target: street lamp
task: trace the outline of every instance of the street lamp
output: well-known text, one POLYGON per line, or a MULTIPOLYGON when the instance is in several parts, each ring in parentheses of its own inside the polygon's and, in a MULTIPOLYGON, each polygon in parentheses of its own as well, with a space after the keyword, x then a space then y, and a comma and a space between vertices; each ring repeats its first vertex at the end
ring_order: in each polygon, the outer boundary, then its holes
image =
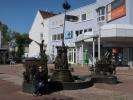
POLYGON ((65 27, 65 22, 66 12, 69 8, 70 9, 71 6, 70 5, 66 0, 63 4, 63 7, 65 11, 64 20, 63 33, 62 46, 66 45, 64 43, 64 39, 65 27))
POLYGON ((53 64, 55 64, 55 68, 52 76, 51 77, 51 81, 56 82, 60 81, 59 82, 61 83, 66 82, 73 82, 74 81, 72 77, 71 73, 69 69, 68 61, 67 56, 67 51, 68 47, 66 45, 65 47, 64 40, 65 26, 66 12, 66 10, 70 9, 70 6, 66 0, 64 4, 63 2, 63 7, 65 10, 64 20, 63 35, 62 42, 62 46, 58 46, 56 47, 57 49, 57 55, 55 59, 55 63, 53 64))

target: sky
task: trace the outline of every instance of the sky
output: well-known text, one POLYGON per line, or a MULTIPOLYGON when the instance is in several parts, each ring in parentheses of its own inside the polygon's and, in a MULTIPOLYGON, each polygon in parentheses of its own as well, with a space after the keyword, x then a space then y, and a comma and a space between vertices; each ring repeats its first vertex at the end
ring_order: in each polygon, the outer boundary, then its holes
MULTIPOLYGON (((43 10, 52 11, 58 13, 58 12, 62 12, 65 10, 62 7, 62 5, 65 0, 0 0, 0 21, 5 24, 8 25, 9 29, 12 31, 23 33, 27 33, 29 32, 33 22, 38 10, 40 9, 43 10)), ((68 2, 71 6, 71 10, 77 8, 90 4, 96 1, 97 0, 67 0, 68 2)))

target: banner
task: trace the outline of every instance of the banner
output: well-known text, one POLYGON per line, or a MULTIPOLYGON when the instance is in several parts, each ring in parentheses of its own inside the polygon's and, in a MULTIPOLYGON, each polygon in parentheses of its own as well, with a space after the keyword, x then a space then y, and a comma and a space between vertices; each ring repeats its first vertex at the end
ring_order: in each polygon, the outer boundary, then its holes
POLYGON ((126 5, 125 0, 116 0, 112 2, 106 6, 106 15, 107 13, 106 18, 107 22, 109 22, 117 19, 126 15, 126 5))
POLYGON ((69 32, 65 32, 64 35, 64 39, 72 39, 73 37, 73 31, 67 31, 69 32))

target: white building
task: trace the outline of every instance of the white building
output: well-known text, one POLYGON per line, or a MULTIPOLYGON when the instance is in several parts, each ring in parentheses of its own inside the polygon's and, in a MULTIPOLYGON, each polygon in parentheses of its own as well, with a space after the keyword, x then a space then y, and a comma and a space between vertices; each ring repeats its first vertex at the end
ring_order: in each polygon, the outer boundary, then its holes
MULTIPOLYGON (((133 34, 132 36, 133 30, 133 11, 132 13, 133 5, 133 0, 97 0, 95 3, 82 7, 72 10, 67 12, 67 14, 78 16, 79 18, 78 22, 70 22, 66 21, 65 32, 64 34, 65 44, 69 46, 68 53, 68 57, 69 63, 76 64, 93 64, 96 59, 102 58, 102 56, 108 49, 112 50, 112 53, 115 53, 114 59, 118 61, 120 65, 122 65, 133 66, 133 34)), ((35 39, 39 39, 41 31, 41 30, 46 32, 45 33, 49 35, 47 39, 47 52, 51 59, 53 60, 55 57, 57 53, 56 48, 54 48, 58 45, 61 45, 62 36, 63 32, 63 26, 64 14, 60 14, 46 19, 40 18, 38 14, 37 13, 38 19, 37 17, 36 24, 34 20, 34 22, 31 30, 34 30, 34 32, 29 31, 31 35, 38 33, 40 34, 34 36, 33 40, 34 38, 36 41, 40 41, 35 39), (42 19, 44 23, 44 19, 48 24, 45 28, 41 28, 41 24, 40 27, 37 23, 41 23, 42 19), (39 28, 35 27, 39 26, 39 28)), ((31 46, 31 50, 35 50, 30 55, 36 54, 37 51, 35 47, 35 49, 31 46)))
POLYGON ((40 10, 38 11, 33 23, 31 28, 29 34, 30 39, 35 40, 31 42, 29 46, 29 51, 28 56, 31 57, 39 57, 40 48, 38 44, 35 42, 41 43, 42 40, 46 40, 44 42, 46 50, 47 51, 48 51, 48 47, 47 46, 49 38, 49 33, 48 35, 49 31, 48 33, 49 29, 49 19, 47 18, 54 16, 55 14, 46 11, 42 11, 40 10))

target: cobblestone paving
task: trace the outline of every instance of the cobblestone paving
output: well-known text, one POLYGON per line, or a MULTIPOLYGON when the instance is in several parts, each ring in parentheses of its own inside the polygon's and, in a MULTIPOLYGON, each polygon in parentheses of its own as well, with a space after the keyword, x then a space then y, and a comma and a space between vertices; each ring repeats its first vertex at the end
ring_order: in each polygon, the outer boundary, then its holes
MULTIPOLYGON (((103 84, 96 84, 90 88, 77 90, 65 90, 51 93, 51 94, 44 95, 40 97, 34 97, 30 94, 23 93, 21 88, 22 82, 23 81, 22 74, 24 70, 21 64, 19 64, 17 65, 12 66, 8 65, 0 65, 0 100, 133 100, 133 70, 123 69, 125 70, 118 69, 117 71, 117 75, 120 82, 120 83, 115 85, 103 84)), ((73 73, 74 74, 86 75, 90 73, 89 71, 88 73, 88 68, 83 68, 76 66, 76 68, 73 73)), ((51 64, 50 67, 51 69, 51 64)))
POLYGON ((72 91, 61 91, 60 95, 61 94, 63 94, 63 95, 75 98, 78 100, 133 100, 133 96, 131 94, 129 95, 130 94, 125 94, 112 90, 108 90, 96 88, 95 86, 92 87, 88 89, 78 90, 74 91, 76 90, 72 91))

